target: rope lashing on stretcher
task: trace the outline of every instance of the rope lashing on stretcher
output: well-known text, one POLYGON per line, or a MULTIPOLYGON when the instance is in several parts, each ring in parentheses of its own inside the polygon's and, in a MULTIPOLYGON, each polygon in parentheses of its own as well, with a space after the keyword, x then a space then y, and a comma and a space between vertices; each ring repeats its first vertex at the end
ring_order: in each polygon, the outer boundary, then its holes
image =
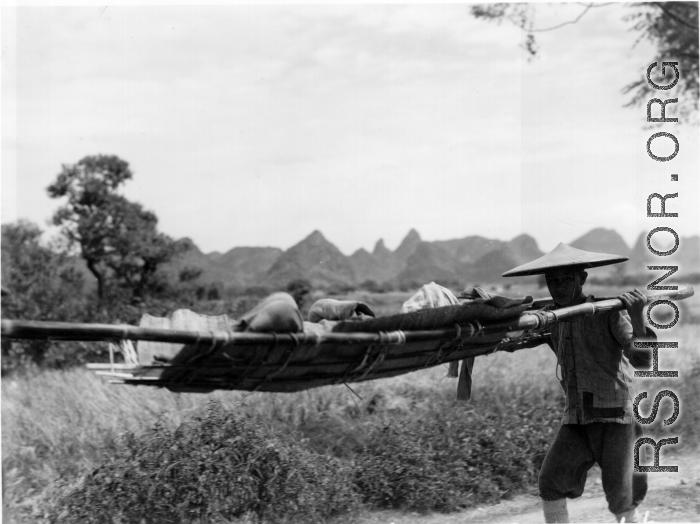
POLYGON ((528 313, 533 316, 537 318, 537 323, 536 327, 530 329, 530 331, 535 332, 540 332, 547 328, 553 322, 550 322, 548 314, 544 311, 536 311, 528 313))
MULTIPOLYGON (((443 339, 438 347, 422 367, 425 368, 435 365, 439 365, 447 358, 458 349, 459 349, 464 340, 463 338, 461 325, 455 324, 455 330, 457 334, 453 339, 443 339), (444 351, 447 346, 451 347, 450 351, 446 352, 444 351)), ((473 326, 471 331, 474 332, 473 326)))
POLYGON ((389 332, 379 332, 381 345, 404 345, 406 342, 406 337, 404 332, 400 330, 389 332))

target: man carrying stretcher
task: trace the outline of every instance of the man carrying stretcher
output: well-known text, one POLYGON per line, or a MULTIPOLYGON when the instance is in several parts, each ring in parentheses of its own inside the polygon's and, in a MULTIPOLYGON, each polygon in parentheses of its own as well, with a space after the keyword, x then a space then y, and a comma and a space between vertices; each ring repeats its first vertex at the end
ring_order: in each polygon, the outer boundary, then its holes
MULTIPOLYGON (((626 307, 626 312, 616 311, 555 323, 547 342, 557 357, 557 375, 566 394, 566 408, 559 431, 544 460, 539 477, 539 487, 546 522, 569 522, 566 498, 578 498, 583 493, 588 470, 597 462, 602 472, 602 483, 609 509, 619 521, 640 522, 637 508, 647 492, 646 474, 635 474, 633 468, 633 449, 636 438, 641 432, 633 417, 633 400, 636 394, 632 382, 632 368, 649 369, 651 365, 651 351, 634 348, 634 341, 655 340, 655 334, 644 322, 643 315, 646 299, 637 289, 618 297, 626 307)), ((553 310, 594 300, 581 290, 587 278, 585 269, 627 261, 627 257, 582 251, 561 243, 546 256, 503 273, 504 277, 544 274, 549 291, 554 301, 553 310)))

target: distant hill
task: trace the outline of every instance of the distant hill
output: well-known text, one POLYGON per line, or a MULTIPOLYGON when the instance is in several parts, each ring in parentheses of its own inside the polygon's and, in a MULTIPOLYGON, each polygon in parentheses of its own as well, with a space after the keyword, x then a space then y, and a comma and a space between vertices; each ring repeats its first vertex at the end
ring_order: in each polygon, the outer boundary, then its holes
POLYGON ((393 253, 385 246, 383 239, 379 239, 376 243, 372 253, 376 257, 380 258, 387 257, 392 257, 393 253))
POLYGON ((359 283, 370 280, 378 283, 382 283, 390 280, 394 277, 402 265, 399 260, 395 258, 391 252, 381 254, 369 253, 365 249, 361 248, 350 256, 350 262, 353 268, 359 283))
POLYGON ((406 267, 399 273, 397 278, 400 284, 421 283, 428 283, 433 281, 449 282, 459 280, 455 270, 456 262, 453 254, 444 246, 437 242, 425 242, 421 241, 415 246, 415 250, 411 256, 407 259, 406 267))
MULTIPOLYGON (((595 252, 618 255, 627 257, 631 257, 631 250, 619 233, 611 229, 600 228, 596 228, 573 241, 570 245, 578 249, 595 252)), ((629 262, 622 265, 624 266, 614 265, 599 267, 589 271, 589 275, 593 275, 598 278, 606 278, 618 272, 627 270, 629 262)))
POLYGON ((578 249, 602 253, 612 254, 629 257, 631 250, 622 237, 615 230, 600 228, 596 228, 573 241, 570 245, 578 249))
POLYGON ((508 242, 486 238, 479 236, 471 236, 461 239, 430 242, 421 242, 407 262, 407 266, 398 276, 399 282, 427 282, 434 281, 452 282, 460 286, 468 284, 502 282, 501 274, 509 269, 544 255, 537 246, 535 239, 527 235, 521 235, 508 242))
POLYGON ((538 258, 544 254, 539 248, 534 238, 526 234, 521 234, 511 240, 508 244, 509 249, 520 265, 538 258))
POLYGON ((538 258, 544 254, 540 252, 536 257, 527 260, 523 260, 512 247, 505 243, 504 244, 484 254, 480 257, 476 261, 465 268, 465 274, 468 274, 471 282, 475 284, 498 281, 502 279, 501 275, 505 272, 535 258, 538 258))
POLYGON ((271 247, 235 247, 223 254, 216 252, 208 254, 203 253, 195 246, 191 250, 172 263, 169 268, 170 272, 178 273, 185 268, 198 268, 203 271, 199 281, 206 284, 217 283, 227 286, 248 286, 257 285, 263 279, 277 258, 283 253, 282 249, 271 247))
MULTIPOLYGON (((219 283, 225 286, 264 286, 283 290, 289 282, 298 279, 307 279, 316 287, 343 286, 357 286, 368 281, 396 286, 414 287, 419 284, 437 281, 458 287, 477 284, 504 283, 508 281, 500 276, 503 272, 543 256, 534 238, 524 233, 507 242, 475 235, 450 240, 424 241, 416 229, 411 229, 394 252, 387 248, 381 239, 377 241, 372 252, 360 248, 350 256, 345 255, 319 231, 314 231, 300 242, 285 251, 272 247, 236 247, 224 253, 202 253, 197 247, 169 266, 171 271, 179 271, 186 267, 198 267, 202 269, 201 283, 219 283)), ((689 272, 700 270, 700 236, 681 238, 681 247, 676 254, 663 260, 651 254, 646 247, 646 233, 641 235, 631 250, 619 234, 612 229, 596 228, 569 243, 574 247, 590 251, 618 254, 630 257, 630 261, 623 265, 591 269, 590 275, 602 279, 618 272, 633 273, 647 272, 645 263, 665 264, 679 264, 689 272)))
POLYGON ((297 279, 308 279, 314 286, 332 284, 355 284, 357 279, 351 262, 339 249, 327 240, 320 231, 316 230, 303 240, 280 255, 266 274, 265 281, 278 287, 283 287, 288 283, 297 279))
POLYGON ((443 241, 435 241, 434 243, 440 246, 449 252, 455 263, 460 262, 474 263, 483 255, 502 245, 502 241, 496 240, 474 235, 463 238, 443 241))
POLYGON ((414 252, 419 243, 422 242, 420 235, 415 229, 411 229, 403 240, 393 254, 395 258, 402 261, 406 261, 414 252))

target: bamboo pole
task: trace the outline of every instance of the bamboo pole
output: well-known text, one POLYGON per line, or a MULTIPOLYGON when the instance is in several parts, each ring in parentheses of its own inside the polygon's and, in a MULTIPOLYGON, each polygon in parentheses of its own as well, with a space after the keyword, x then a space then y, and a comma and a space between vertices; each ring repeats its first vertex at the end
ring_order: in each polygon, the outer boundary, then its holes
MULTIPOLYGON (((1 337, 7 339, 93 341, 139 340, 186 344, 237 345, 243 346, 272 344, 317 345, 322 343, 341 344, 396 344, 444 339, 461 335, 465 337, 470 336, 455 328, 428 330, 404 331, 401 336, 396 336, 397 332, 383 333, 345 333, 299 334, 235 332, 199 332, 139 327, 123 325, 7 320, 1 320, 1 337)), ((473 334, 493 334, 524 330, 543 329, 558 321, 595 314, 604 311, 625 309, 623 303, 616 298, 582 304, 543 313, 529 311, 518 317, 484 324, 472 323, 464 324, 474 329, 473 334)), ((678 286, 678 290, 665 290, 645 293, 648 303, 661 299, 681 300, 694 295, 693 287, 687 286, 678 286)))

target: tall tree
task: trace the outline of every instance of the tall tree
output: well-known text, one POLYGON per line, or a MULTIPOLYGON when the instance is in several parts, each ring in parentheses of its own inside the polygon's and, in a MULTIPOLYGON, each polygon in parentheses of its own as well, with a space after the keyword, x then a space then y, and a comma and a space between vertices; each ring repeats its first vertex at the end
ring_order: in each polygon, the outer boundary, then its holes
MULTIPOLYGON (((697 113, 700 90, 698 83, 699 76, 698 29, 698 2, 646 2, 628 4, 629 13, 622 19, 632 24, 630 29, 638 34, 631 46, 644 39, 653 43, 657 50, 655 61, 676 61, 682 73, 678 86, 683 94, 679 99, 678 113, 697 124, 697 113)), ((531 57, 536 57, 539 51, 535 35, 540 32, 556 30, 563 26, 576 23, 594 8, 604 8, 611 4, 582 4, 578 16, 551 27, 539 27, 534 24, 535 11, 544 6, 527 3, 496 3, 494 4, 477 4, 472 7, 472 13, 475 17, 499 23, 504 20, 511 22, 523 30, 525 37, 524 47, 531 57)), ((648 100, 652 90, 644 78, 624 86, 623 92, 633 94, 627 106, 640 105, 648 100)), ((667 67, 665 83, 673 79, 673 70, 667 67)))
POLYGON ((116 192, 119 187, 133 176, 126 162, 115 156, 98 155, 85 157, 76 164, 63 166, 55 182, 48 187, 48 193, 53 198, 67 198, 66 205, 60 208, 53 217, 54 224, 60 226, 70 244, 78 246, 89 270, 96 277, 98 298, 103 302, 109 286, 128 290, 134 300, 142 299, 148 292, 156 292, 163 283, 157 274, 158 268, 191 247, 191 243, 184 241, 176 241, 157 231, 157 216, 137 203, 131 202, 116 192))

